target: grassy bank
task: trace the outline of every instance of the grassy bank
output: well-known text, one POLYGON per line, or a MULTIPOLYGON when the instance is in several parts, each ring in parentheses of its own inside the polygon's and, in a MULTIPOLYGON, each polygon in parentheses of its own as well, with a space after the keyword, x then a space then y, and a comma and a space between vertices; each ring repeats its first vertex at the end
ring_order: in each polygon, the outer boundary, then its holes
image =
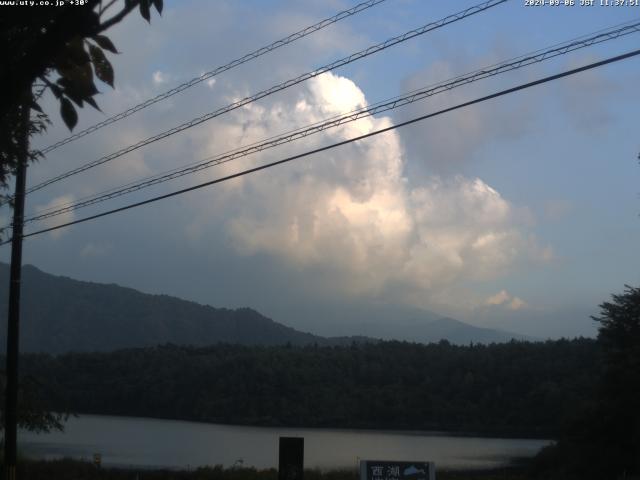
MULTIPOLYGON (((20 462, 18 470, 18 478, 26 480, 204 480, 277 480, 278 474, 276 469, 258 470, 251 468, 229 468, 225 469, 219 466, 200 468, 188 471, 157 469, 159 470, 111 468, 96 468, 92 463, 68 459, 47 461, 28 460, 20 462)), ((437 480, 523 480, 527 479, 524 469, 519 467, 510 467, 492 470, 468 471, 437 471, 437 480)), ((324 472, 316 470, 305 470, 305 480, 358 480, 358 473, 353 470, 340 470, 324 472)))

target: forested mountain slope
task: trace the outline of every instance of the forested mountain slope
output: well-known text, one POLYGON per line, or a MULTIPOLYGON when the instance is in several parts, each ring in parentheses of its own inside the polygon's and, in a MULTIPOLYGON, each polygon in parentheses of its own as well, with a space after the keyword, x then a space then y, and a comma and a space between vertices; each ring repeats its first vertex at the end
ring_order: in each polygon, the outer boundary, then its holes
MULTIPOLYGON (((151 295, 113 284, 102 284, 75 280, 65 277, 51 275, 27 264, 23 269, 22 309, 21 318, 21 352, 60 353, 74 351, 108 351, 124 348, 153 346, 165 343, 200 346, 224 343, 247 345, 342 345, 381 338, 407 340, 427 343, 444 339, 454 343, 485 342, 506 342, 514 336, 500 331, 475 327, 453 319, 440 317, 430 312, 411 310, 381 309, 371 312, 370 318, 386 328, 372 328, 363 324, 362 331, 343 336, 324 337, 303 332, 277 322, 250 308, 230 309, 213 307, 165 295, 151 295)), ((7 312, 9 266, 0 262, 0 312, 7 312)), ((0 325, 0 351, 4 351, 6 330, 0 325)))
MULTIPOLYGON (((221 342, 254 345, 329 343, 327 339, 298 331, 274 321, 249 308, 235 310, 206 306, 165 295, 152 295, 116 285, 85 282, 47 274, 27 264, 23 269, 21 337, 21 351, 58 353, 72 351, 108 351, 122 348, 151 346, 169 342, 177 344, 202 346, 221 342)), ((7 264, 0 264, 0 311, 6 312, 9 273, 7 264)), ((5 345, 6 327, 0 330, 0 340, 3 350, 5 345)))

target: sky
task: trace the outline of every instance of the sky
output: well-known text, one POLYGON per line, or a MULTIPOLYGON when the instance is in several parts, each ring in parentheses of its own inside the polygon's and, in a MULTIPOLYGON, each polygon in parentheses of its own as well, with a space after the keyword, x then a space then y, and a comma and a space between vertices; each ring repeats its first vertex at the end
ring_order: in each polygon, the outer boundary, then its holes
MULTIPOLYGON (((154 294, 167 294, 219 307, 251 307, 287 325, 320 334, 357 333, 358 311, 422 309, 477 325, 543 338, 595 335, 598 305, 628 285, 640 285, 640 164, 639 106, 640 58, 637 57, 463 109, 191 193, 28 239, 24 246, 24 261, 48 272, 93 282, 114 283, 154 294)), ((28 214, 184 165, 490 65, 639 18, 640 6, 591 6, 526 6, 524 0, 511 1, 322 75, 27 196, 28 214)), ((161 18, 155 13, 149 26, 136 12, 107 33, 121 53, 110 57, 116 73, 115 90, 102 83, 97 101, 103 112, 82 109, 77 131, 357 3, 353 0, 232 1, 168 0, 161 18)), ((468 1, 387 0, 375 7, 225 73, 59 149, 28 169, 29 186, 377 43, 476 4, 468 1)), ((108 202, 27 227, 31 231, 186 187, 366 133, 523 83, 638 48, 640 32, 536 65, 460 87, 400 109, 364 119, 108 202)), ((54 123, 33 145, 44 147, 68 135, 52 98, 45 97, 42 104, 54 123)), ((3 225, 10 219, 6 208, 0 214, 3 225)), ((4 246, 0 258, 8 262, 9 248, 4 246)), ((384 321, 394 324, 398 317, 390 314, 384 321)))

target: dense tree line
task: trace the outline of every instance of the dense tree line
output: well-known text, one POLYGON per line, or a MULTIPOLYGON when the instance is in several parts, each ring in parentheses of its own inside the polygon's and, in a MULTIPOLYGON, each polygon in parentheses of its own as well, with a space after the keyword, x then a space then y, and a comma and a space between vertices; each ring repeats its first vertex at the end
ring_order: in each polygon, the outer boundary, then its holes
POLYGON ((130 349, 106 353, 78 353, 55 356, 40 354, 24 355, 21 365, 23 373, 38 378, 49 408, 55 411, 154 417, 237 424, 330 427, 429 429, 509 435, 552 435, 573 418, 591 395, 598 365, 595 341, 587 339, 534 342, 513 342, 503 344, 456 346, 445 341, 428 345, 394 342, 331 347, 311 346, 251 347, 235 345, 223 345, 201 348, 166 345, 152 348, 130 349))
POLYGON ((600 305, 600 315, 592 318, 600 324, 597 343, 599 354, 599 376, 595 379, 593 394, 580 413, 561 430, 558 442, 542 451, 534 465, 539 477, 547 479, 640 479, 640 288, 627 287, 622 294, 613 295, 611 300, 600 305))

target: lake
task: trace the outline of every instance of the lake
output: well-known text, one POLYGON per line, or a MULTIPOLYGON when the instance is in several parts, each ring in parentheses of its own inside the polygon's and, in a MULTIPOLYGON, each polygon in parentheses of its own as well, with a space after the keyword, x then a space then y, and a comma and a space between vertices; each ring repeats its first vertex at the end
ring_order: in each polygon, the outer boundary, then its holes
POLYGON ((200 466, 220 464, 229 467, 235 464, 262 468, 277 468, 278 456, 278 437, 283 436, 300 436, 305 438, 305 468, 318 468, 323 470, 341 468, 356 469, 359 459, 394 460, 434 460, 437 468, 461 469, 499 467, 514 458, 532 456, 550 442, 545 440, 463 437, 435 432, 281 428, 233 426, 180 421, 92 415, 83 415, 68 420, 64 433, 36 434, 25 432, 19 432, 19 448, 21 453, 29 457, 51 459, 65 457, 91 460, 94 453, 101 453, 103 465, 147 468, 152 467, 164 467, 190 469, 200 466))

